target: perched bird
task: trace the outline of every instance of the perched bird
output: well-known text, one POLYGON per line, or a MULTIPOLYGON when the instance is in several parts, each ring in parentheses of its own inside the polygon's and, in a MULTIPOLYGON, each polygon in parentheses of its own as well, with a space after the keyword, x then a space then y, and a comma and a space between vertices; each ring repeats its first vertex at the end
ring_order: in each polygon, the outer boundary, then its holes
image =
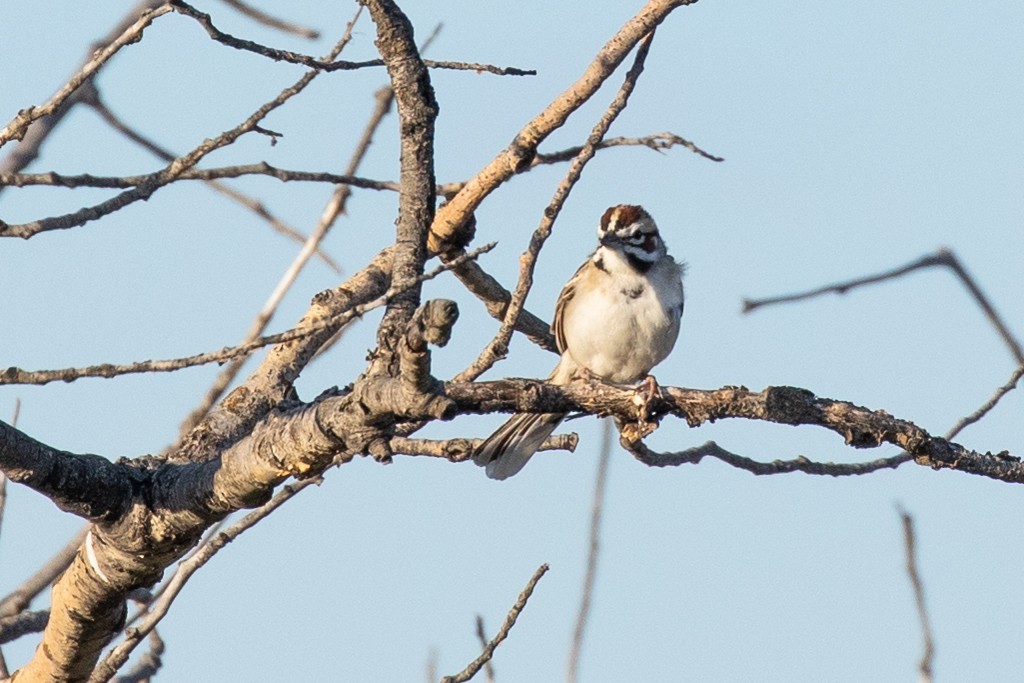
MULTIPOLYGON (((567 384, 580 371, 615 384, 634 383, 647 377, 650 370, 669 355, 677 338, 684 302, 682 282, 683 266, 669 256, 654 220, 641 206, 617 205, 605 210, 597 232, 599 245, 568 282, 558 297, 552 329, 562 359, 547 380, 553 384, 567 384)), ((513 416, 478 447, 472 459, 483 467, 490 478, 502 480, 516 474, 564 418, 565 414, 522 414, 513 416)))

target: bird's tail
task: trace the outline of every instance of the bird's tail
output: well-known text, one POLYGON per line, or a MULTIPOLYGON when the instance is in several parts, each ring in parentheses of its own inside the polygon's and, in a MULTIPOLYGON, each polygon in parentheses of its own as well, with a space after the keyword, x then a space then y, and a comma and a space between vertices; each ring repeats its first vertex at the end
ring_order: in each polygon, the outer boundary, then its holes
POLYGON ((487 476, 493 479, 502 480, 512 476, 521 470, 547 437, 553 432, 565 417, 565 413, 535 414, 521 413, 513 416, 481 444, 474 454, 473 459, 478 465, 485 466, 487 476))

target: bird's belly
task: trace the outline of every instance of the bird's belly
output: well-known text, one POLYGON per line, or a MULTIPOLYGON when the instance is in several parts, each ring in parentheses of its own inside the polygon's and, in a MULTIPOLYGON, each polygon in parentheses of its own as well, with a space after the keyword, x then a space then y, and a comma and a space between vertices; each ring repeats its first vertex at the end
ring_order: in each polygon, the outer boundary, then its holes
POLYGON ((648 291, 635 298, 616 293, 618 297, 596 296, 580 302, 573 312, 573 320, 564 326, 567 349, 576 362, 604 380, 615 383, 635 382, 642 378, 671 351, 679 329, 679 319, 669 311, 648 291))

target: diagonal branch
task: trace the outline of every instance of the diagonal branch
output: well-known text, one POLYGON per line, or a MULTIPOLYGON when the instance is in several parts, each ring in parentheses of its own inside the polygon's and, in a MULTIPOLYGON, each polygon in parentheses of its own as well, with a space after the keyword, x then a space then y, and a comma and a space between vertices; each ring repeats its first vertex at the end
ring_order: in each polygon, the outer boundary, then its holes
POLYGON ((157 18, 171 11, 170 5, 165 5, 145 11, 114 40, 95 53, 89 61, 60 89, 44 104, 23 109, 0 132, 0 147, 13 139, 21 140, 28 127, 35 121, 54 112, 101 68, 110 58, 124 47, 140 40, 145 29, 157 18))
POLYGON ((444 252, 453 236, 457 234, 486 196, 515 174, 529 167, 536 153, 538 145, 565 122, 571 114, 588 101, 640 40, 654 29, 678 6, 694 4, 697 0, 650 0, 639 13, 629 20, 598 53, 579 79, 522 129, 508 146, 470 180, 451 201, 439 208, 432 227, 428 247, 432 253, 444 252))
POLYGON ((572 161, 566 175, 543 213, 540 224, 532 235, 527 251, 520 257, 520 275, 515 289, 512 294, 501 326, 497 334, 473 363, 456 377, 455 381, 468 381, 477 378, 507 354, 508 345, 527 297, 532 287, 535 265, 540 252, 551 233, 554 223, 585 167, 596 153, 596 148, 620 113, 626 108, 630 96, 642 72, 654 33, 652 31, 641 41, 632 65, 615 97, 592 130, 586 142, 572 161))
MULTIPOLYGON (((176 159, 148 181, 98 204, 71 213, 22 224, 11 225, 0 221, 0 236, 10 236, 28 238, 45 231, 78 227, 121 209, 135 202, 146 200, 161 188, 175 181, 182 172, 193 167, 211 152, 231 144, 244 134, 261 130, 259 124, 266 116, 303 90, 321 72, 313 70, 307 72, 292 85, 284 89, 273 99, 260 107, 242 123, 212 139, 207 139, 187 154, 176 159)), ((347 40, 344 36, 334 48, 338 52, 347 40)))
POLYGON ((320 32, 314 29, 295 24, 270 15, 240 0, 222 0, 240 13, 262 24, 278 30, 312 40, 320 38, 320 32))
POLYGON ((531 596, 538 582, 550 568, 547 564, 542 564, 535 572, 521 593, 519 597, 507 615, 505 620, 495 637, 487 643, 481 655, 474 660, 464 669, 456 674, 444 677, 440 683, 464 683, 476 675, 483 666, 490 661, 496 648, 505 640, 531 596))
POLYGON ((75 454, 53 448, 35 440, 0 420, 0 467, 11 481, 25 485, 52 500, 60 509, 93 521, 117 517, 123 513, 133 493, 133 483, 124 467, 98 455, 75 454))

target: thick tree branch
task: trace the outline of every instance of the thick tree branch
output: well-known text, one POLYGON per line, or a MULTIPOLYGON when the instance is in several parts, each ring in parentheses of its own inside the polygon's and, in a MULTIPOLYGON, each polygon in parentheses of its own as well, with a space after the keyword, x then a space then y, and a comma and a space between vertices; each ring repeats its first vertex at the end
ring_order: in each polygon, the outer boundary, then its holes
MULTIPOLYGON (((624 425, 636 428, 626 431, 625 442, 649 458, 648 465, 673 465, 695 461, 691 458, 662 461, 639 442, 639 437, 653 428, 648 416, 674 415, 684 420, 692 427, 726 418, 749 419, 791 425, 815 425, 837 433, 853 448, 872 448, 886 443, 901 447, 917 464, 937 469, 950 469, 1015 483, 1024 483, 1024 465, 1019 458, 1004 451, 996 453, 974 451, 940 437, 933 436, 913 423, 896 418, 883 411, 874 411, 846 402, 817 397, 808 390, 791 387, 769 387, 760 392, 753 392, 743 387, 704 390, 662 387, 662 396, 646 402, 633 390, 580 381, 558 387, 534 380, 503 380, 495 382, 467 383, 445 383, 444 393, 455 401, 459 413, 514 412, 556 413, 577 412, 599 415, 614 415, 624 425)), ((799 459, 787 463, 785 469, 766 464, 764 474, 786 471, 803 471, 814 474, 853 474, 861 472, 824 471, 820 463, 799 459)), ((878 467, 891 467, 899 464, 899 457, 882 462, 878 467)))
POLYGON ((376 46, 387 67, 398 112, 401 145, 399 206, 392 269, 393 285, 403 287, 402 293, 390 302, 378 330, 379 369, 394 375, 394 346, 419 303, 420 287, 416 283, 426 259, 426 236, 434 216, 435 193, 434 154, 434 123, 438 113, 438 107, 428 74, 414 40, 412 24, 392 0, 364 0, 377 27, 376 46))
POLYGON ((0 468, 11 481, 26 485, 50 499, 61 509, 92 521, 116 517, 122 514, 132 494, 133 483, 126 468, 97 455, 74 454, 44 445, 0 420, 0 468))

